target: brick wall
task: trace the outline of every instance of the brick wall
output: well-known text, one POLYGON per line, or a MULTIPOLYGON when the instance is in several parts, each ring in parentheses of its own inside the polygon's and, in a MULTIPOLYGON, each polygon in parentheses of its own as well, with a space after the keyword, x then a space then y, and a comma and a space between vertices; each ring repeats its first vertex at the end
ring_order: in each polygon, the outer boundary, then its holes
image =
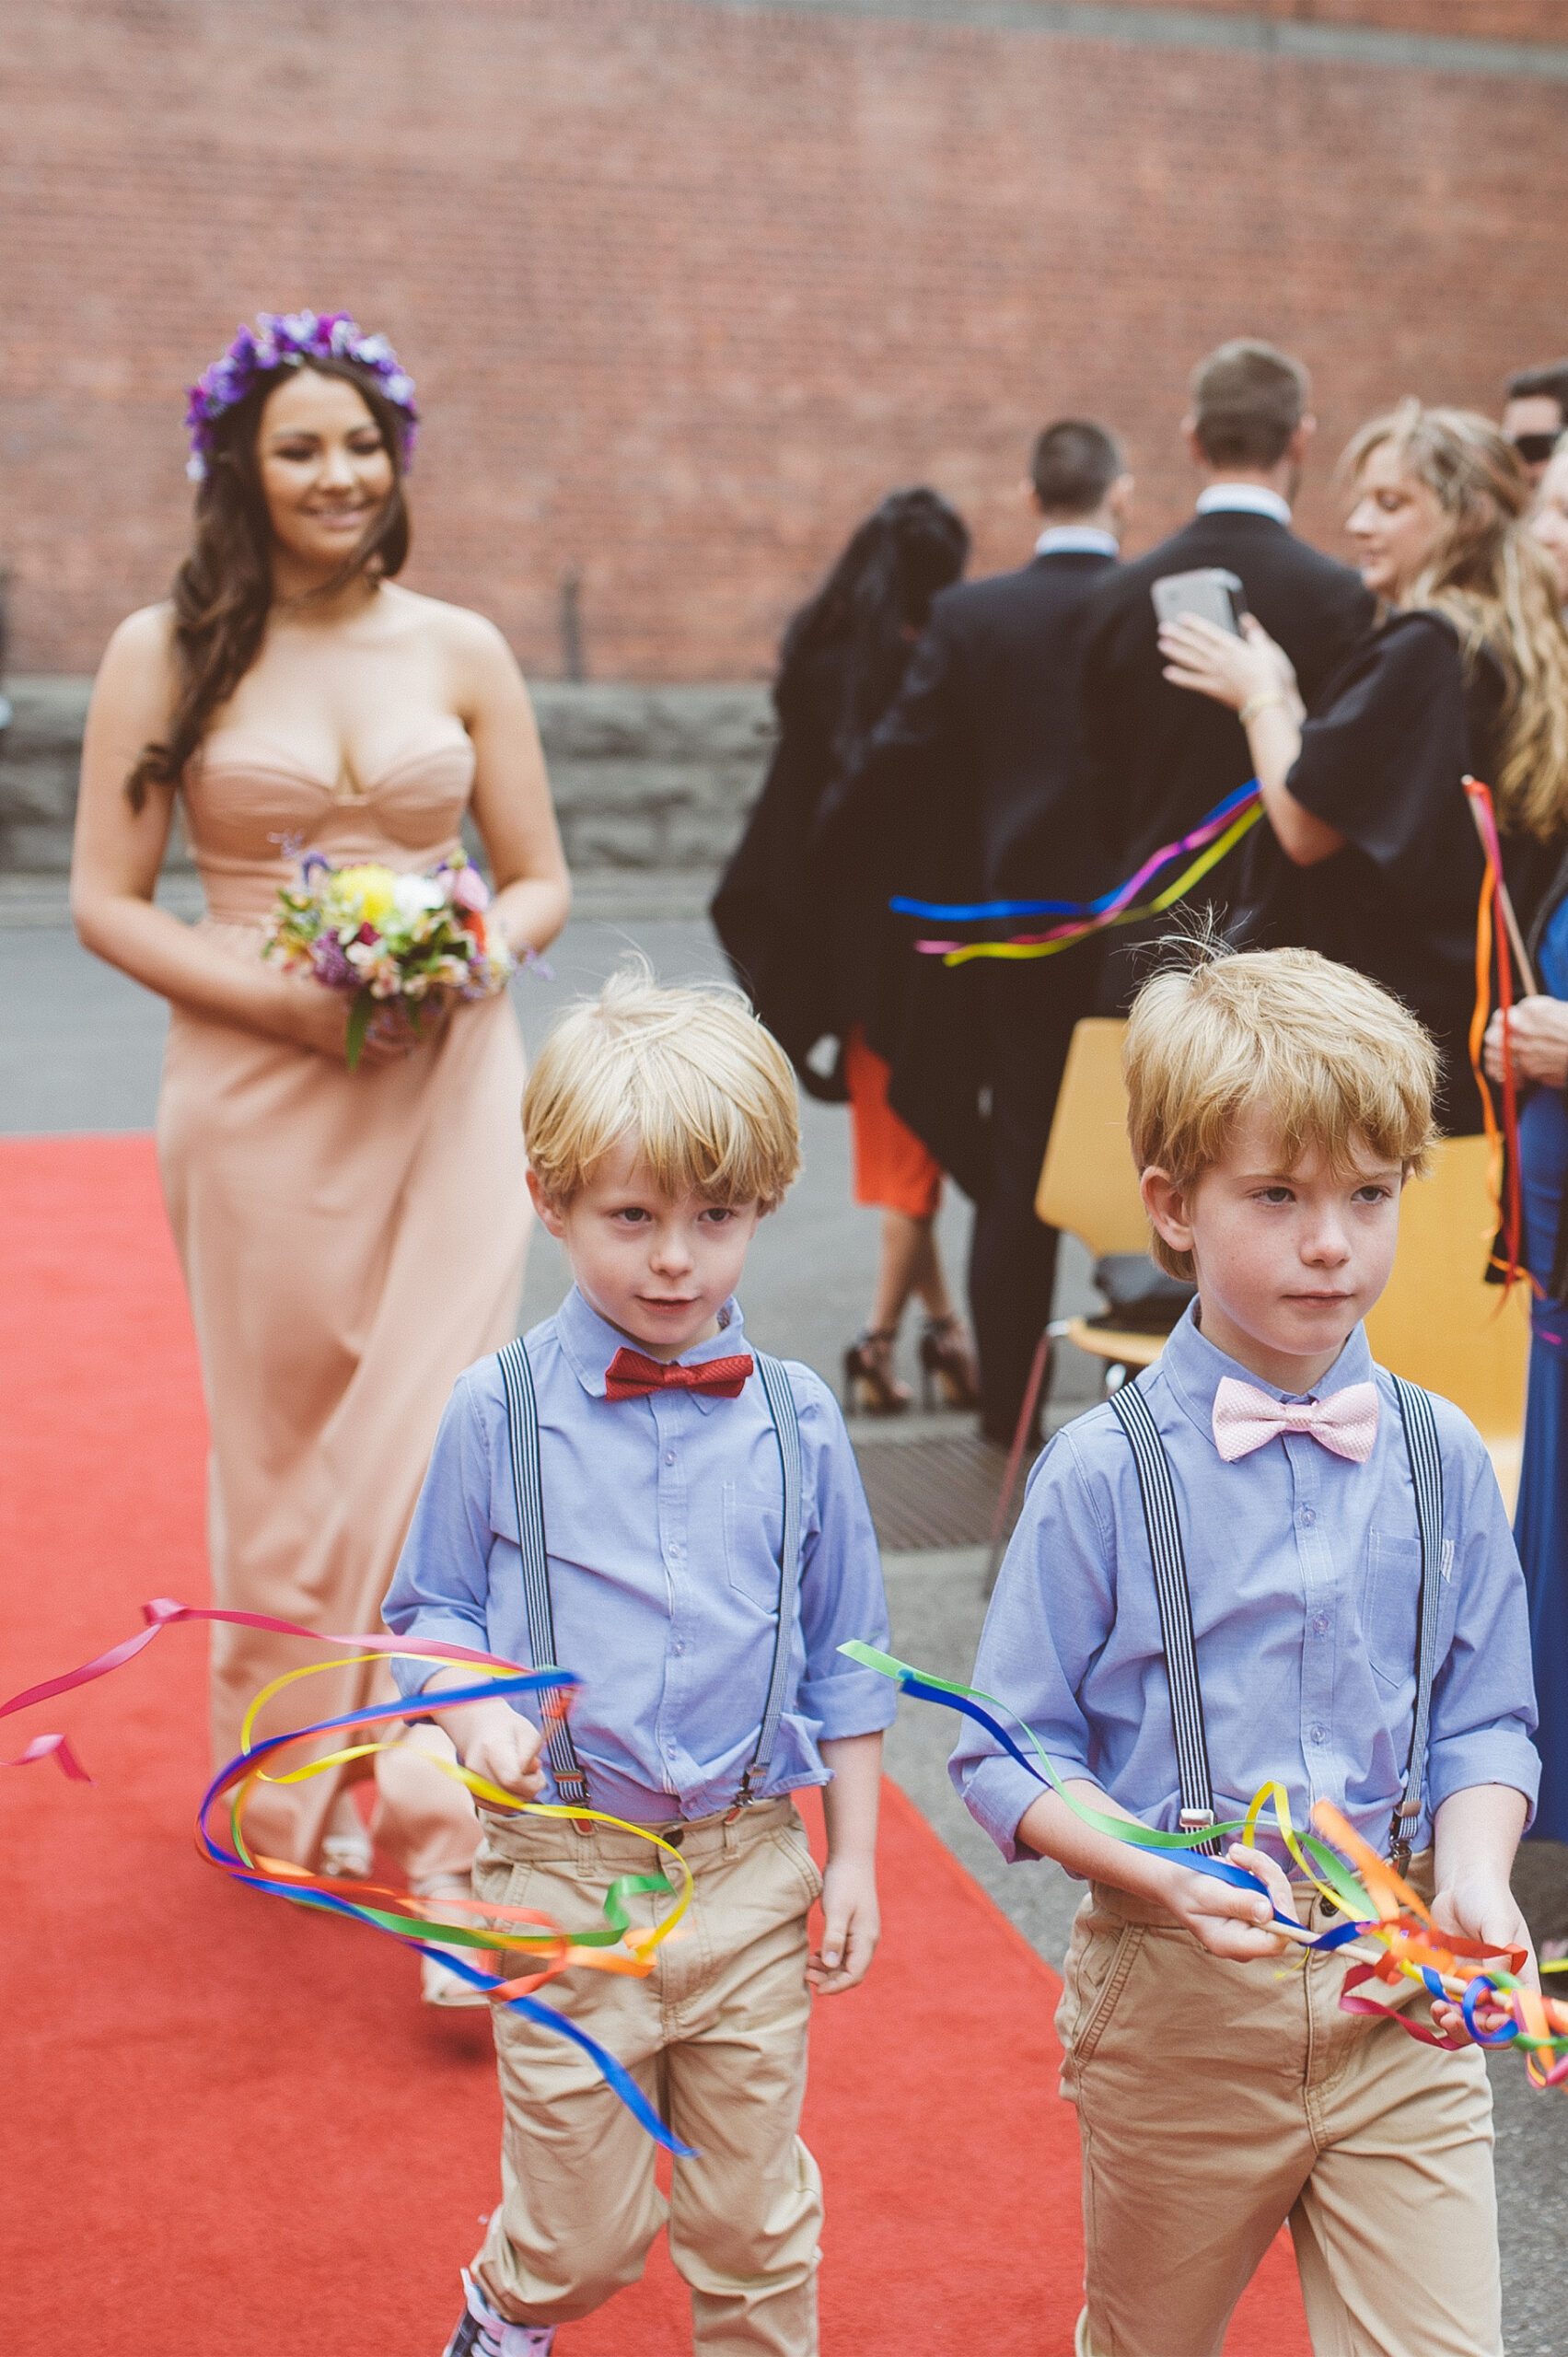
MULTIPOLYGON (((590 672, 632 680, 747 679, 766 671, 779 627, 861 512, 892 483, 931 480, 970 516, 981 570, 1016 561, 1029 539, 1013 493, 1030 432, 1052 412, 1098 413, 1124 431, 1142 483, 1138 542, 1169 527, 1190 494, 1173 429, 1191 358, 1225 335, 1259 331, 1300 350, 1316 371, 1326 448, 1400 392, 1493 405, 1502 371, 1568 347, 1559 229, 1568 203, 1568 49, 1530 75, 1436 68, 1018 30, 1028 4, 726 6, 710 0, 54 0, 7 13, 0 37, 0 561, 9 564, 17 668, 88 669, 118 615, 161 593, 183 540, 181 386, 256 307, 345 306, 396 338, 424 399, 412 584, 493 613, 535 674, 560 670, 559 584, 576 570, 590 672)), ((1563 41, 1561 0, 1254 0, 1253 19, 1492 41, 1563 41)), ((1331 542, 1336 516, 1320 465, 1303 505, 1306 528, 1331 542)), ((1221 0, 1184 0, 1186 17, 1227 31, 1221 0)))
POLYGON ((1174 7, 1217 16, 1247 15, 1282 25, 1372 28, 1453 40, 1554 43, 1565 39, 1563 0, 1251 0, 1243 11, 1235 0, 1113 0, 1121 7, 1157 10, 1174 7))

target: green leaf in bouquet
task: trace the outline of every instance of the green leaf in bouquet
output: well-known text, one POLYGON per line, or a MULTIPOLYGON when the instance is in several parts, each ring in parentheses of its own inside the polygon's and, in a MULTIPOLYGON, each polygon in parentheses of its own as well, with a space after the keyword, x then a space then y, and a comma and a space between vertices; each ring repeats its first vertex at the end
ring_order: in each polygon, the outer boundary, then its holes
POLYGON ((375 999, 369 988, 366 987, 356 992, 351 1006, 346 1033, 345 1058, 348 1069, 352 1071, 357 1068, 375 1008, 375 999))

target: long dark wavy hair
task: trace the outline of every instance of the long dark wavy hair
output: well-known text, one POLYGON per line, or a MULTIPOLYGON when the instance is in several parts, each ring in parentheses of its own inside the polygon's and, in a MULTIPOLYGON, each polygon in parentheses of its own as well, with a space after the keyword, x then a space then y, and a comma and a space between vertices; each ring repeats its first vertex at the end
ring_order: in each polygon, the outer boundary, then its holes
POLYGON ((971 544, 969 529, 955 509, 930 488, 916 487, 892 492, 858 527, 819 592, 792 618, 782 644, 774 697, 784 716, 816 657, 830 647, 842 647, 846 656, 842 702, 834 741, 835 754, 846 767, 852 763, 899 690, 915 635, 924 627, 933 598, 960 576, 971 544))
MULTIPOLYGON (((148 784, 177 786, 215 710, 232 695, 260 654, 273 601, 273 532, 256 449, 262 411, 271 393, 298 371, 280 367, 260 376, 242 400, 212 424, 206 472, 195 496, 193 544, 176 575, 172 596, 178 690, 166 737, 144 746, 124 786, 134 810, 143 808, 148 784)), ((319 376, 343 378, 359 391, 377 426, 391 462, 392 482, 388 496, 341 567, 312 596, 327 599, 363 575, 393 577, 406 563, 412 528, 403 491, 405 416, 387 398, 376 375, 344 357, 314 356, 302 365, 319 376)))

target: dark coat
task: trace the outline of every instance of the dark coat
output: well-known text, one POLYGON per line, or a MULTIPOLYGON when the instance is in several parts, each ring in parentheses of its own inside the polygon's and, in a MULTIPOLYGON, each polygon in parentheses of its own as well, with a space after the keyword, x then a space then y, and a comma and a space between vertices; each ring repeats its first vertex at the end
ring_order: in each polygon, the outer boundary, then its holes
MULTIPOLYGON (((1401 999, 1433 1033, 1443 1054, 1446 1092, 1439 1117, 1450 1133, 1472 1134, 1481 1127, 1481 1100, 1469 1062, 1469 1033, 1475 998, 1476 921, 1483 859, 1461 780, 1467 773, 1495 784, 1506 687, 1500 665, 1484 646, 1467 663, 1453 626, 1436 612, 1394 613, 1351 657, 1324 691, 1304 726, 1301 751, 1286 784, 1302 806, 1346 838, 1345 847, 1313 867, 1293 868, 1263 825, 1249 845, 1248 938, 1260 946, 1302 946, 1371 976, 1401 999)), ((1512 833, 1502 839, 1506 878, 1522 925, 1530 926, 1562 847, 1512 833)))
MULTIPOLYGON (((774 692, 780 736, 748 828, 718 886, 709 912, 738 978, 812 1093, 840 1102, 847 1096, 836 1058, 824 1075, 806 1062, 822 1039, 842 1043, 854 1022, 865 1022, 865 1001, 879 999, 877 949, 887 924, 864 879, 835 893, 821 872, 814 851, 823 801, 836 782, 840 762, 838 742, 846 694, 847 649, 829 644, 802 662, 774 692), (877 946, 854 943, 857 918, 871 928, 877 946)), ((902 961, 901 937, 886 953, 902 961)))
MULTIPOLYGON (((1166 540, 1098 586, 1087 618, 1082 684, 1085 784, 1105 839, 1108 887, 1121 883, 1151 853, 1190 830, 1223 796, 1249 782, 1252 770, 1246 735, 1234 712, 1205 696, 1165 681, 1150 586, 1162 575, 1219 565, 1242 579, 1250 610, 1291 658, 1308 710, 1374 620, 1374 602, 1356 573, 1307 545, 1273 518, 1251 512, 1224 511, 1197 517, 1166 540)), ((1153 924, 1119 934, 1107 962, 1101 1004, 1121 1009, 1141 979, 1132 948, 1161 928, 1153 924)), ((1224 908, 1237 888, 1238 861, 1235 851, 1203 882, 1204 901, 1224 908)))
MULTIPOLYGON (((937 598, 900 691, 859 762, 832 795, 822 824, 824 851, 911 898, 961 902, 1005 897, 1087 898, 1100 888, 1100 856, 1086 821, 1077 759, 1077 691, 1084 620, 1092 590, 1116 565, 1110 555, 1063 552, 1039 557, 1019 571, 946 590, 937 598)), ((996 1075, 998 1027, 1026 1022, 1064 1033, 1092 1003, 1095 950, 1086 945, 1043 962, 998 970, 983 960, 953 970, 912 951, 930 923, 904 922, 903 985, 880 1010, 872 1042, 893 1066, 889 1102, 969 1194, 980 1199, 989 1183, 986 1097, 996 1075)))

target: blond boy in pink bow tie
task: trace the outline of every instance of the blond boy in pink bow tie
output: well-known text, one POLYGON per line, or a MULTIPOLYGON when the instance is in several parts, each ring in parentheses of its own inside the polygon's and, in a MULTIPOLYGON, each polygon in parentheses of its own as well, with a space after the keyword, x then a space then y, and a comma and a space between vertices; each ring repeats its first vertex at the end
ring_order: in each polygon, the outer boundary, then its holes
MULTIPOLYGON (((1125 1049, 1131 1137, 1159 1265, 1197 1283, 1197 1298, 1152 1370, 1057 1435, 1041 1457, 989 1612, 974 1679, 1029 1724, 1079 1799, 1173 1831, 1239 1819, 1259 1785, 1278 1779, 1298 1824, 1325 1798, 1409 1867, 1441 1926, 1498 1945, 1528 1942, 1508 1876, 1539 1782, 1525 1589, 1486 1449, 1463 1415, 1373 1364, 1362 1323, 1392 1270, 1402 1188, 1422 1174, 1432 1148, 1435 1052, 1421 1027, 1378 985, 1304 950, 1197 958, 1149 982, 1133 1006, 1125 1049)), ((1281 2223, 1290 2222, 1315 2351, 1347 2357, 1502 2357, 1490 2092, 1481 2052, 1418 2045, 1395 2020, 1347 2015, 1337 2003, 1346 1963, 1328 1953, 1284 1970, 1272 1908, 1327 1929, 1323 1902, 1290 1881, 1280 1844, 1227 1853, 1263 1878, 1269 1900, 1097 1833, 970 1725, 951 1763, 966 1802, 1011 1861, 1051 1855, 1091 1886, 1077 1915, 1057 2021, 1083 2137, 1086 2276, 1077 2357, 1217 2357, 1234 2305, 1281 2223)), ((1454 2008, 1435 2006, 1440 2027, 1464 2035, 1454 2008)))

